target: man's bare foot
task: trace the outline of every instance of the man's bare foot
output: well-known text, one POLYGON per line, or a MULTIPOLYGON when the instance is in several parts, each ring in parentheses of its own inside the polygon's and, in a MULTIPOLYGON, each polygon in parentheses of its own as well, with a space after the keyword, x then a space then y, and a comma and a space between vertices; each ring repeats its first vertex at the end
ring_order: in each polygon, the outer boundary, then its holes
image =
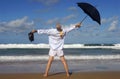
POLYGON ((67 74, 67 77, 70 77, 70 74, 67 74))
POLYGON ((47 74, 42 75, 45 77, 46 77, 49 75, 47 74))

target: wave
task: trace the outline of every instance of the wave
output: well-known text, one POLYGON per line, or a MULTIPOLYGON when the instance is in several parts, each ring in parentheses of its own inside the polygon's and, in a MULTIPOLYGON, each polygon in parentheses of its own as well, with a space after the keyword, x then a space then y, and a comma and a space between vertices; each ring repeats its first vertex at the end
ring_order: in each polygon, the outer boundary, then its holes
MULTIPOLYGON (((47 44, 0 44, 0 49, 11 48, 49 48, 49 45, 47 44)), ((104 45, 98 46, 87 46, 84 44, 66 44, 65 43, 64 48, 107 48, 116 49, 120 49, 120 44, 114 44, 114 46, 102 46, 104 45)))
POLYGON ((120 44, 114 44, 114 46, 119 47, 120 47, 120 44))
MULTIPOLYGON (((49 56, 48 55, 38 56, 27 55, 25 56, 0 56, 0 62, 6 62, 13 61, 11 62, 18 61, 33 61, 44 60, 48 60, 49 56)), ((103 60, 118 59, 120 59, 120 55, 102 55, 98 56, 94 55, 82 55, 78 56, 74 55, 75 56, 67 55, 64 57, 68 60, 90 60, 94 59, 103 60)), ((55 57, 56 60, 60 59, 58 58, 60 57, 55 57)))

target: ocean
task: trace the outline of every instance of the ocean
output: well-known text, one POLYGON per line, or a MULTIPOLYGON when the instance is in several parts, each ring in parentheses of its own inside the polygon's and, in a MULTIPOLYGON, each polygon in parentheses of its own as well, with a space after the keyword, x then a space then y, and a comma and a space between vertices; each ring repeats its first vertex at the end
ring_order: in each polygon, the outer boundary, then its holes
MULTIPOLYGON (((87 46, 75 44, 73 45, 65 45, 64 49, 65 58, 66 58, 68 63, 69 69, 72 72, 76 72, 101 71, 120 71, 120 51, 119 46, 87 46)), ((46 44, 39 44, 34 45, 28 44, 27 45, 25 44, 20 45, 16 44, 4 44, 6 45, 1 44, 0 47, 0 73, 36 73, 44 73, 46 66, 48 58, 49 58, 48 54, 49 50, 49 46, 46 44)), ((61 62, 60 61, 59 57, 56 56, 52 64, 52 66, 50 72, 64 72, 64 68, 61 62)))

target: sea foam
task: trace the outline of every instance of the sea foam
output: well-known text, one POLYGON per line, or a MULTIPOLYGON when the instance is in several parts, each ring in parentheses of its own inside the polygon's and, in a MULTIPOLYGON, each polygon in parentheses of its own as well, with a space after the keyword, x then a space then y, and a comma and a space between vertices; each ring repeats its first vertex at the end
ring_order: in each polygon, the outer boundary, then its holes
MULTIPOLYGON (((0 49, 9 48, 49 48, 49 45, 47 44, 0 44, 0 49)), ((86 46, 83 44, 66 44, 65 43, 64 48, 107 48, 116 49, 120 49, 120 44, 114 44, 114 46, 102 46, 104 45, 98 46, 86 46)))
MULTIPOLYGON (((44 60, 48 60, 49 56, 48 55, 36 56, 28 55, 24 55, 26 56, 0 56, 0 62, 8 62, 13 61, 11 62, 18 61, 35 61, 44 60)), ((97 55, 99 56, 95 55, 79 55, 81 56, 74 55, 70 56, 72 55, 67 55, 64 57, 68 60, 89 60, 94 59, 103 60, 116 59, 120 59, 120 55, 97 55)), ((60 57, 56 57, 54 58, 58 60, 59 58, 60 57)))

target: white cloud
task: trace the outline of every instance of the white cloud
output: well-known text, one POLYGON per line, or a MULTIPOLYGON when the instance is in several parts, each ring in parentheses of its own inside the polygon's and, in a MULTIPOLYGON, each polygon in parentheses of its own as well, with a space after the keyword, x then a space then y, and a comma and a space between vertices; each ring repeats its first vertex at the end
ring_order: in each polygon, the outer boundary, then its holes
POLYGON ((52 19, 49 19, 45 24, 49 25, 50 24, 54 24, 60 22, 65 22, 74 18, 76 18, 76 15, 73 14, 60 18, 57 17, 52 19))
POLYGON ((51 5, 57 4, 60 0, 33 0, 33 1, 41 3, 48 6, 51 5))
POLYGON ((67 38, 67 40, 72 39, 71 41, 74 42, 74 41, 78 43, 81 42, 81 41, 86 43, 87 42, 91 43, 89 42, 98 43, 96 42, 101 43, 108 43, 112 42, 110 43, 115 42, 112 40, 118 39, 120 35, 119 29, 120 31, 119 23, 119 21, 120 23, 119 18, 115 17, 111 17, 109 18, 103 19, 104 23, 100 26, 96 25, 92 24, 94 25, 85 24, 84 22, 84 26, 83 26, 79 29, 76 31, 72 31, 72 32, 67 38))
POLYGON ((28 17, 26 16, 20 19, 12 20, 8 22, 0 22, 0 32, 14 32, 19 33, 20 32, 24 32, 29 29, 31 29, 34 24, 34 22, 33 21, 29 22, 28 21, 28 17))
POLYGON ((118 27, 119 21, 119 17, 115 16, 108 18, 103 18, 102 21, 102 25, 106 26, 105 28, 107 28, 105 30, 109 32, 118 30, 120 28, 118 27), (107 25, 105 25, 105 24, 106 24, 107 25))
POLYGON ((117 29, 118 21, 119 20, 115 20, 110 24, 110 28, 109 26, 108 31, 115 31, 117 29))
POLYGON ((76 15, 72 14, 67 16, 61 19, 64 21, 65 22, 71 19, 76 18, 76 15))
POLYGON ((71 7, 69 7, 68 10, 73 11, 77 11, 77 8, 73 6, 71 7))
POLYGON ((59 18, 54 18, 49 20, 45 23, 47 24, 50 25, 48 24, 53 24, 58 22, 59 20, 59 18))
POLYGON ((104 24, 112 21, 118 19, 118 17, 116 16, 112 16, 114 17, 107 18, 103 18, 101 21, 102 24, 104 24))
POLYGON ((27 21, 28 17, 26 16, 21 19, 18 19, 11 21, 7 23, 7 26, 14 27, 18 27, 25 23, 27 21))

